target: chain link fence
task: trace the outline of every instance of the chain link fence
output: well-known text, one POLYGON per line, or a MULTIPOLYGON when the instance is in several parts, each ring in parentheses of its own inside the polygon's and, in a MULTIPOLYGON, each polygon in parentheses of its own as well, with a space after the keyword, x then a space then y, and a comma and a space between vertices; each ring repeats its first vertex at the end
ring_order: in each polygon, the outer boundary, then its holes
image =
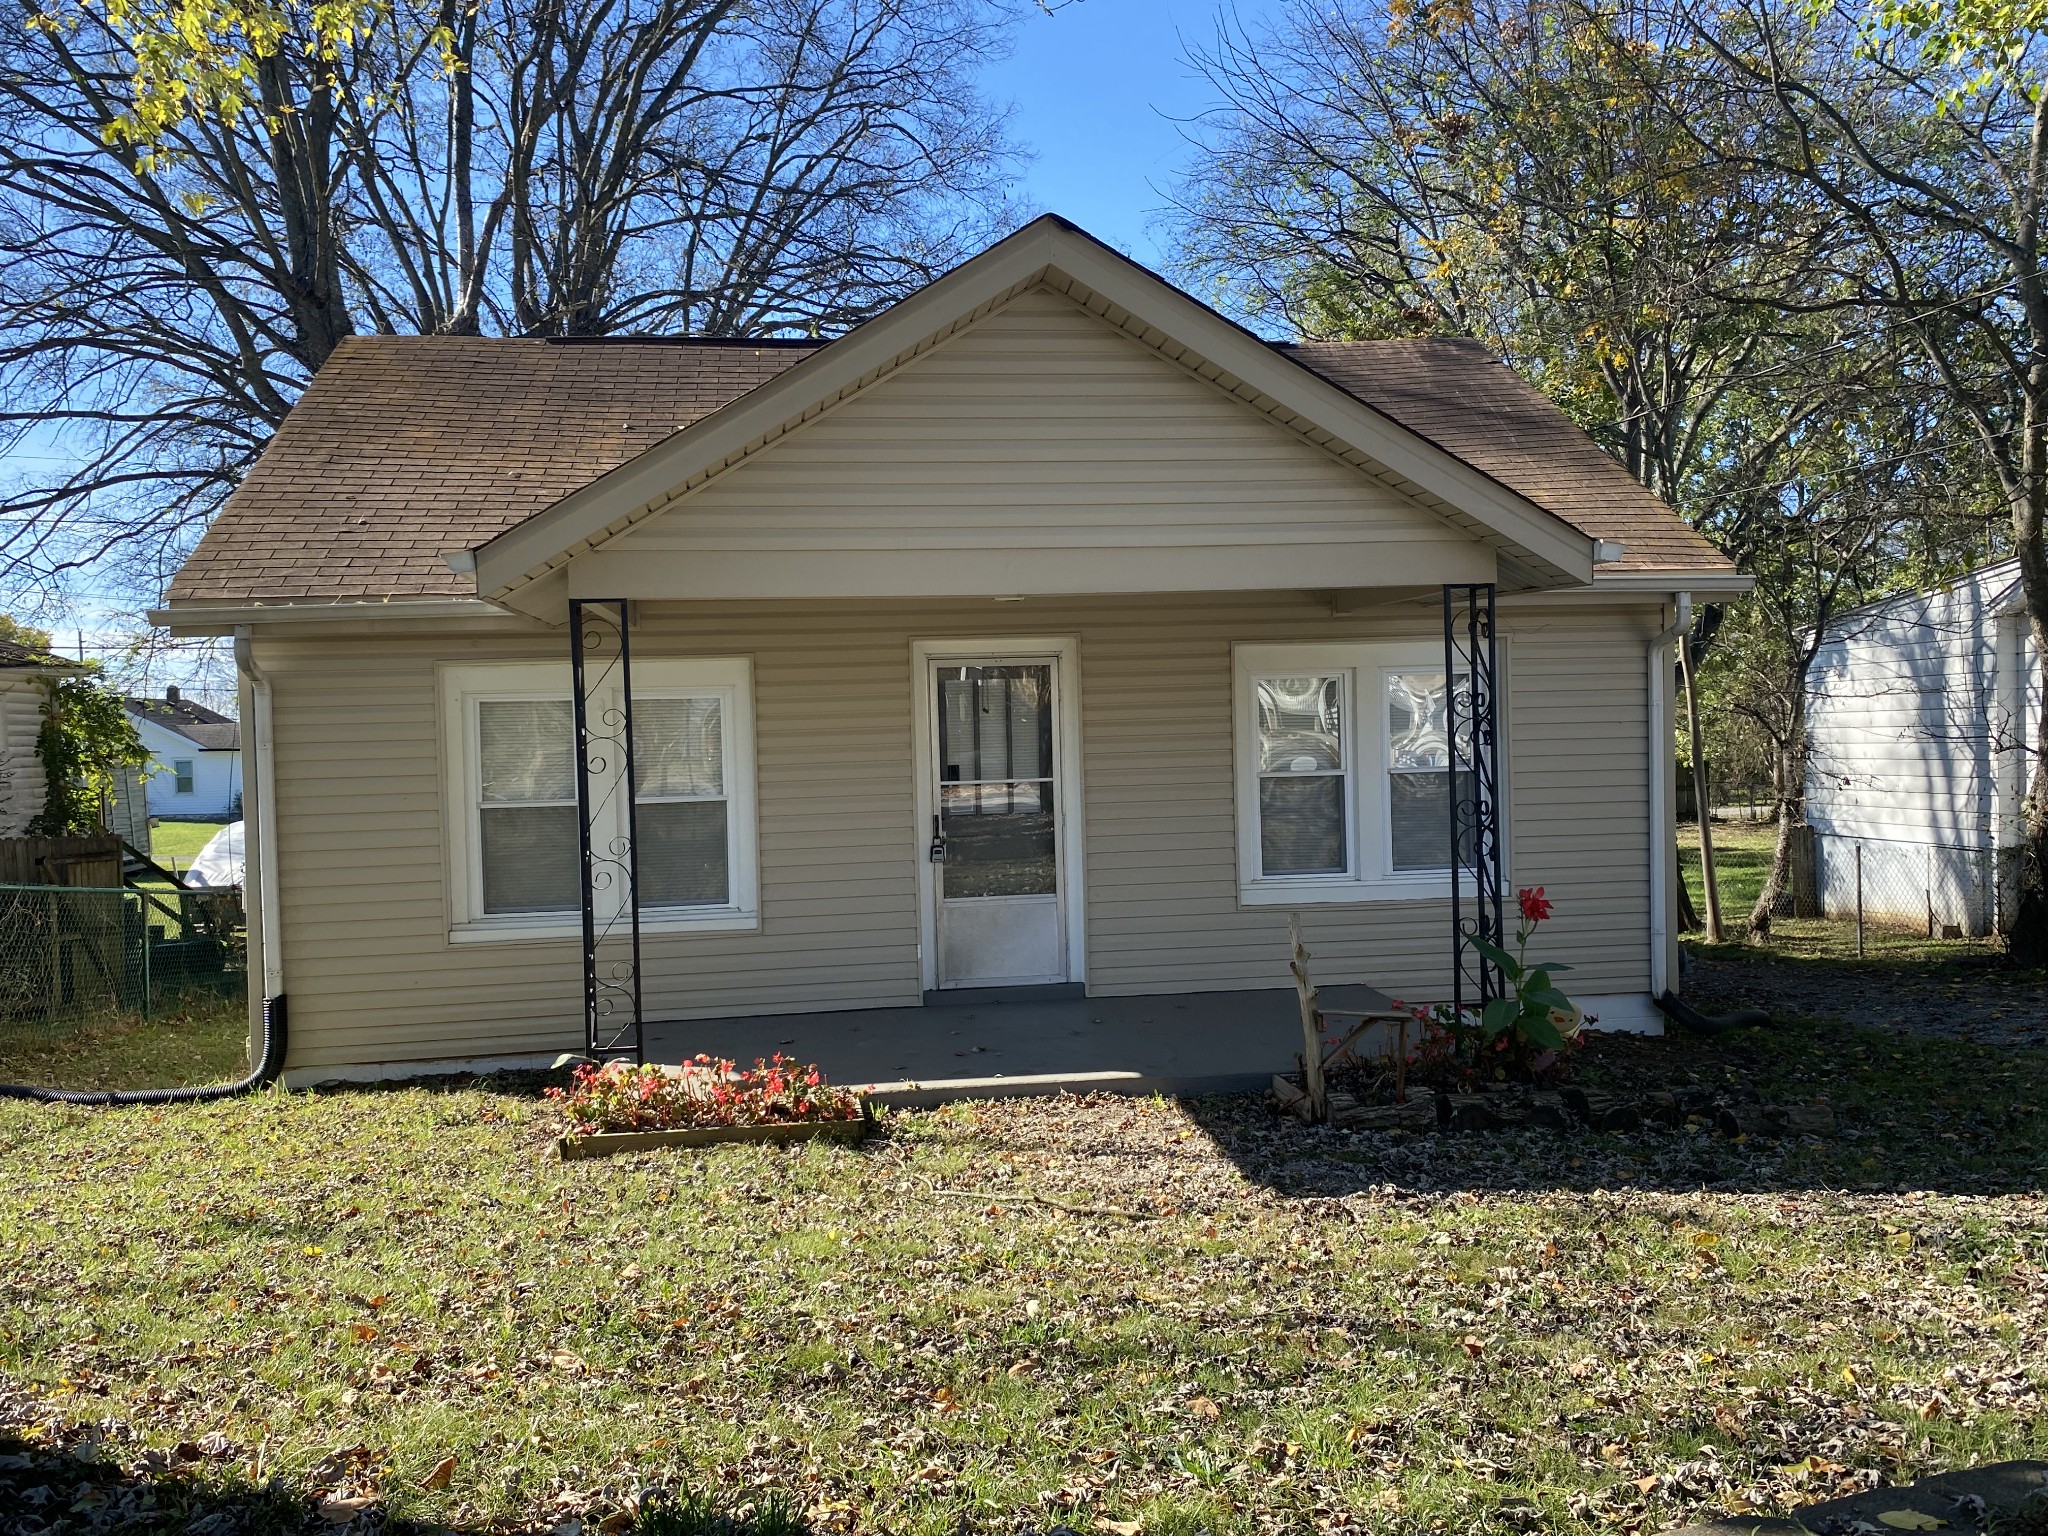
MULTIPOLYGON (((2000 916, 1996 857, 1990 851, 1960 844, 1856 835, 1809 827, 1793 828, 1787 885, 1772 904, 1772 938, 1840 956, 1916 944, 1994 944, 2000 916)), ((1762 825, 1743 831, 1717 819, 1717 870, 1723 916, 1731 936, 1743 926, 1766 879, 1776 830, 1762 825)), ((1699 910, 1701 888, 1699 851, 1691 828, 1680 837, 1680 869, 1699 910)))
POLYGON ((241 997, 247 988, 241 912, 238 892, 137 888, 90 888, 0 884, 0 1041, 27 1043, 125 1019, 143 1019, 197 999, 241 997))
MULTIPOLYGON (((1988 939, 1996 930, 1998 918, 1995 862, 1989 851, 1959 845, 1850 835, 1815 829, 1812 839, 1812 901, 1818 910, 1811 914, 1833 922, 1853 924, 1860 935, 1873 928, 1908 933, 1929 940, 1988 939)), ((1805 893, 1788 892, 1786 906, 1805 893)))

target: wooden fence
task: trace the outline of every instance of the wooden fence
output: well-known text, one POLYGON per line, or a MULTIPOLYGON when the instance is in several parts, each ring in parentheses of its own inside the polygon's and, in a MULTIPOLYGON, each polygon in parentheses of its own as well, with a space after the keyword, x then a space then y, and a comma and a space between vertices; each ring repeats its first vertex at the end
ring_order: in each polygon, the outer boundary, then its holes
POLYGON ((59 837, 24 837, 0 839, 0 885, 35 885, 111 889, 123 886, 123 850, 120 838, 109 833, 87 836, 59 837))

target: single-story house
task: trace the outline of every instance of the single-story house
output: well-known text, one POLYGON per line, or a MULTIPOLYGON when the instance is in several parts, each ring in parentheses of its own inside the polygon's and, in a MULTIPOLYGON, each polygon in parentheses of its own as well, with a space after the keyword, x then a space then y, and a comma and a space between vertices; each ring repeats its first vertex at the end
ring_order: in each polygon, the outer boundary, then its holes
POLYGON ((1290 1022, 1288 915, 1299 913, 1321 983, 1364 983, 1407 999, 1469 997, 1491 984, 1453 917, 1496 933, 1502 890, 1543 884, 1557 907, 1542 941, 1604 1023, 1655 1028, 1651 997, 1674 982, 1671 643, 1689 595, 1741 591, 1730 564, 1547 402, 1470 341, 1272 344, 1057 217, 1042 218, 835 340, 350 338, 334 353, 173 583, 159 620, 181 634, 235 635, 253 763, 245 787, 263 992, 290 1001, 289 1079, 598 1052, 719 1050, 747 1020, 810 1043, 932 1009, 1014 1040, 1055 1015, 993 1012, 1006 998, 1071 998, 1073 1033, 1198 1006, 1212 1022, 1257 1005, 1290 1022))
POLYGON ((2042 674, 2025 611, 2017 560, 1989 565, 1938 589, 1892 596, 1848 611, 1827 626, 1810 673, 1807 818, 1814 831, 1816 886, 1825 916, 1850 916, 1860 903, 1867 918, 1978 937, 1998 929, 2012 862, 2003 855, 2023 842, 2021 811, 2042 705, 2042 674))
POLYGON ((43 722, 43 706, 47 698, 46 680, 77 674, 80 668, 18 642, 0 639, 0 837, 22 837, 32 819, 41 812, 46 792, 44 770, 35 750, 43 722))
POLYGON ((146 782, 147 810, 152 817, 182 819, 226 818, 239 813, 244 788, 239 722, 184 696, 178 686, 170 685, 161 699, 127 697, 124 705, 152 759, 146 782))

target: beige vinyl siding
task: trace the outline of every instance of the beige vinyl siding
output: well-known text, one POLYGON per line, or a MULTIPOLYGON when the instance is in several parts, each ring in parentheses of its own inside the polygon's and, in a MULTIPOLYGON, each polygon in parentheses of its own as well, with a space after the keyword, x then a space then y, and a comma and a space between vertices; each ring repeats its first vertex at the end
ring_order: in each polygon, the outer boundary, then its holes
POLYGON ((1433 514, 1254 412, 1060 297, 1042 290, 1027 294, 571 567, 573 589, 594 594, 689 597, 1101 590, 1241 588, 1270 575, 1275 585, 1377 585, 1448 578, 1492 556, 1433 514), (1175 565, 1200 561, 1201 581, 1175 565))
MULTIPOLYGON (((1433 603, 1338 618, 1304 593, 1032 601, 1027 603, 645 605, 633 636, 636 655, 748 655, 755 665, 762 924, 758 932, 650 936, 645 944, 650 1016, 713 1016, 916 1003, 919 992, 912 641, 1026 634, 1078 637, 1085 811, 1089 983, 1100 994, 1284 985, 1285 909, 1238 906, 1231 751, 1231 643, 1241 641, 1432 638, 1441 634, 1433 603)), ((353 637, 259 634, 258 659, 273 678, 284 955, 296 1067, 536 1053, 580 1042, 580 951, 572 940, 450 944, 436 662, 562 659, 566 636, 536 629, 532 637, 420 632, 353 637)), ((1515 879, 1546 885, 1559 907, 1542 952, 1576 965, 1574 989, 1592 995, 1647 987, 1646 766, 1642 643, 1658 627, 1651 607, 1506 608, 1515 879)), ((1448 920, 1441 901, 1310 908, 1305 918, 1322 980, 1367 979, 1400 995, 1430 997, 1447 988, 1448 920)))

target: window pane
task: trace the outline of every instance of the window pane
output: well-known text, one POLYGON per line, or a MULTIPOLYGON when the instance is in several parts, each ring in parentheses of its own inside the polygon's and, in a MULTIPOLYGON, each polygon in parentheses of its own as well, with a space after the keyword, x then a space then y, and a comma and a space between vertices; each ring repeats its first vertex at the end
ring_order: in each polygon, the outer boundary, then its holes
POLYGON ((717 698, 652 698, 634 700, 634 743, 636 784, 640 796, 723 795, 722 701, 717 698))
POLYGON ((1392 674, 1386 678, 1390 761, 1392 770, 1449 769, 1450 761, 1445 674, 1439 671, 1392 674))
POLYGON ((730 902, 726 802, 701 800, 638 804, 635 815, 641 905, 645 906, 724 906, 730 902))
POLYGON ((946 857, 940 869, 944 899, 1049 894, 1057 891, 1055 823, 1050 781, 963 786, 947 785, 941 788, 942 827, 947 841, 946 857))
MULTIPOLYGON (((1450 868, 1450 788, 1453 776, 1446 772, 1392 773, 1389 777, 1392 868, 1397 872, 1444 870, 1450 868)), ((1469 816, 1459 829, 1459 855, 1462 860, 1470 856, 1471 844, 1470 820, 1472 776, 1462 773, 1455 776, 1469 816)))
POLYGON ((1050 778, 1052 755, 1051 667, 1045 663, 1001 666, 946 666, 938 672, 938 723, 941 778, 944 783, 1050 778))
POLYGON ((484 911, 491 914, 580 910, 578 819, 574 805, 483 807, 481 814, 484 911))
POLYGON ((1263 778, 1260 783, 1261 872, 1267 876, 1319 873, 1342 874, 1347 869, 1343 776, 1332 775, 1294 778, 1263 778))
POLYGON ((575 755, 572 705, 567 699, 530 701, 486 700, 479 703, 479 735, 481 755, 481 798, 485 805, 575 800, 575 755))
POLYGON ((1259 678, 1255 683, 1260 769, 1261 774, 1326 772, 1342 767, 1342 680, 1338 677, 1259 678))

